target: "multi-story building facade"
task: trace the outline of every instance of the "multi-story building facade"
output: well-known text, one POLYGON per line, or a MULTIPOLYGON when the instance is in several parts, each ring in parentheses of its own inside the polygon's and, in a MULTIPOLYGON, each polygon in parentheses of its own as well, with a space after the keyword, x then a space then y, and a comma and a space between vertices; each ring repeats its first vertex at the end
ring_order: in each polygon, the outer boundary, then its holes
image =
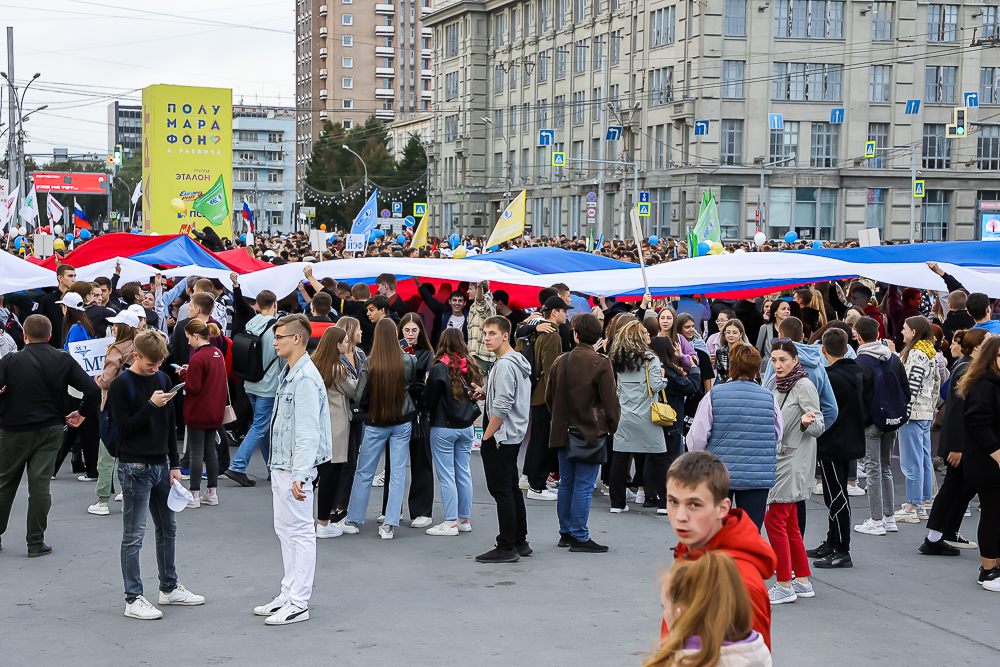
POLYGON ((794 229, 802 239, 847 240, 863 228, 879 227, 883 239, 910 239, 912 202, 915 239, 952 240, 979 238, 980 212, 1000 209, 1000 50, 974 45, 972 38, 1000 38, 1000 0, 905 1, 811 0, 460 0, 438 3, 424 22, 434 30, 434 134, 428 149, 432 168, 430 204, 438 232, 486 233, 509 198, 527 189, 527 222, 534 235, 622 233, 626 211, 633 206, 633 179, 637 167, 639 190, 650 192, 651 216, 644 219, 643 234, 678 238, 695 223, 704 190, 711 188, 718 200, 724 239, 747 239, 759 228, 774 239, 794 229), (947 139, 945 128, 968 93, 976 93, 979 106, 968 108, 969 129, 964 138, 947 139), (603 213, 590 223, 585 202, 593 191, 603 213), (926 196, 912 198, 913 164, 926 196), (552 167, 552 152, 565 153, 565 167, 552 167), (875 142, 875 158, 866 158, 867 143, 875 142), (543 146, 538 130, 551 130, 543 146), (588 161, 621 161, 610 166, 588 161), (622 126, 621 136, 606 129, 622 126))
POLYGON ((371 4, 353 0, 297 0, 296 133, 296 160, 299 180, 303 179, 312 148, 327 121, 339 123, 349 130, 373 114, 387 123, 430 111, 431 97, 431 30, 423 26, 423 17, 431 11, 431 0, 406 0, 371 4))
POLYGON ((116 145, 121 144, 125 158, 132 158, 141 147, 141 134, 142 130, 141 115, 142 107, 123 105, 116 101, 108 104, 108 155, 112 154, 116 145))
POLYGON ((233 105, 233 174, 232 185, 233 195, 234 229, 243 231, 242 205, 245 200, 253 214, 257 229, 273 233, 287 233, 295 230, 294 206, 296 199, 294 136, 296 127, 295 109, 233 105))

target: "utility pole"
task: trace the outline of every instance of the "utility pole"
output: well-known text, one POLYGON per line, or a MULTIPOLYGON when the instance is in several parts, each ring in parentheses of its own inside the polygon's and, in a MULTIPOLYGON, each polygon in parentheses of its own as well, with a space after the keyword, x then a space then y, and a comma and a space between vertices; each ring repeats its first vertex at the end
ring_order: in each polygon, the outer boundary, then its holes
POLYGON ((917 178, 917 145, 911 145, 911 186, 910 209, 910 230, 909 237, 911 245, 914 242, 916 226, 915 217, 915 199, 914 195, 915 185, 917 178))
MULTIPOLYGON (((606 152, 606 141, 612 102, 609 99, 609 72, 610 54, 613 47, 611 33, 609 28, 608 37, 609 35, 607 53, 603 54, 602 73, 602 101, 604 108, 598 105, 598 109, 601 114, 601 135, 599 143, 598 159, 603 162, 607 159, 606 152)), ((606 195, 605 175, 606 165, 602 164, 598 174, 598 217, 600 232, 599 239, 605 232, 605 217, 606 195)))
MULTIPOLYGON (((17 119, 16 90, 14 86, 14 61, 13 38, 13 27, 7 26, 7 54, 8 64, 7 71, 9 86, 9 97, 8 104, 9 108, 8 145, 8 186, 10 190, 20 184, 19 162, 16 153, 17 142, 16 131, 17 119)), ((22 193, 18 190, 18 195, 14 210, 15 214, 14 222, 16 225, 18 212, 20 210, 22 193)))

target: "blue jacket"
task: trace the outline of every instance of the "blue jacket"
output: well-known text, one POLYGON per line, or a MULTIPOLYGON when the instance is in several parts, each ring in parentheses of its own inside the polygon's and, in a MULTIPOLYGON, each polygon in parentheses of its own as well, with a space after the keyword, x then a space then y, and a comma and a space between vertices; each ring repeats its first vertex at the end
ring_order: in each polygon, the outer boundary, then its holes
POLYGON ((706 448, 724 462, 730 474, 730 488, 735 490, 758 489, 771 489, 776 479, 777 435, 775 423, 775 401, 772 393, 754 382, 736 380, 713 387, 710 392, 712 419, 711 433, 706 448))
POLYGON ((293 367, 286 366, 280 371, 270 426, 271 437, 270 468, 292 472, 292 481, 306 482, 312 479, 312 468, 332 459, 332 435, 326 387, 318 371, 308 355, 303 355, 293 367))
MULTIPOLYGON (((836 420, 839 412, 837 402, 825 368, 829 364, 823 354, 821 345, 812 345, 796 342, 795 345, 798 351, 800 362, 808 374, 819 395, 820 403, 826 429, 830 429, 832 425, 836 420)), ((774 391, 776 384, 776 375, 768 358, 763 384, 767 389, 774 391)))

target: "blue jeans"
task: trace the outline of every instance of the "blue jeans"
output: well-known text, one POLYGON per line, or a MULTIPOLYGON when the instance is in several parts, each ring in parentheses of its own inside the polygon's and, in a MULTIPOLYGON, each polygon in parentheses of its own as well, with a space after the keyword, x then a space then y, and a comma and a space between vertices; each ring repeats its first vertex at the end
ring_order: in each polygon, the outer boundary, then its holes
POLYGON ((408 422, 400 425, 380 427, 365 425, 347 516, 347 521, 360 524, 364 523, 372 488, 371 484, 384 447, 388 441, 391 463, 389 479, 389 494, 386 509, 384 525, 398 526, 401 512, 412 423, 408 422))
POLYGON ((567 447, 562 447, 558 450, 558 457, 560 478, 557 511, 560 533, 567 533, 579 541, 585 542, 590 539, 587 524, 595 482, 600 469, 599 465, 586 464, 569 461, 567 456, 568 452, 567 447))
POLYGON ((459 518, 470 519, 473 490, 470 462, 474 435, 474 427, 470 426, 463 429, 455 429, 436 427, 430 428, 430 437, 433 461, 438 475, 445 521, 454 521, 459 518))
POLYGON ((177 577, 175 568, 176 514, 167 507, 167 500, 170 489, 169 468, 167 464, 147 464, 118 462, 118 476, 123 495, 123 536, 121 548, 121 560, 126 600, 130 602, 144 593, 140 575, 139 554, 145 533, 147 510, 152 517, 155 528, 156 559, 158 568, 159 590, 168 593, 177 587, 177 577))
POLYGON ((268 462, 270 446, 269 427, 275 400, 274 396, 266 397, 258 396, 248 392, 247 396, 253 409, 253 419, 251 427, 240 445, 229 469, 235 472, 245 472, 254 451, 259 446, 266 466, 268 462))
POLYGON ((908 504, 919 505, 932 499, 933 471, 931 459, 930 420, 911 420, 902 426, 898 431, 900 451, 900 466, 905 477, 906 500, 908 504))

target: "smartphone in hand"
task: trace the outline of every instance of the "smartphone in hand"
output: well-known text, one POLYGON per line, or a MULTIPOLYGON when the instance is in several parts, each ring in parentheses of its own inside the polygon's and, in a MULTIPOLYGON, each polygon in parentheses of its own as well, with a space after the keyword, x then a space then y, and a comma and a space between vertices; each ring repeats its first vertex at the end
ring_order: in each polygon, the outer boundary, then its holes
POLYGON ((169 392, 166 393, 170 394, 175 394, 186 385, 186 382, 182 382, 172 387, 169 392))

